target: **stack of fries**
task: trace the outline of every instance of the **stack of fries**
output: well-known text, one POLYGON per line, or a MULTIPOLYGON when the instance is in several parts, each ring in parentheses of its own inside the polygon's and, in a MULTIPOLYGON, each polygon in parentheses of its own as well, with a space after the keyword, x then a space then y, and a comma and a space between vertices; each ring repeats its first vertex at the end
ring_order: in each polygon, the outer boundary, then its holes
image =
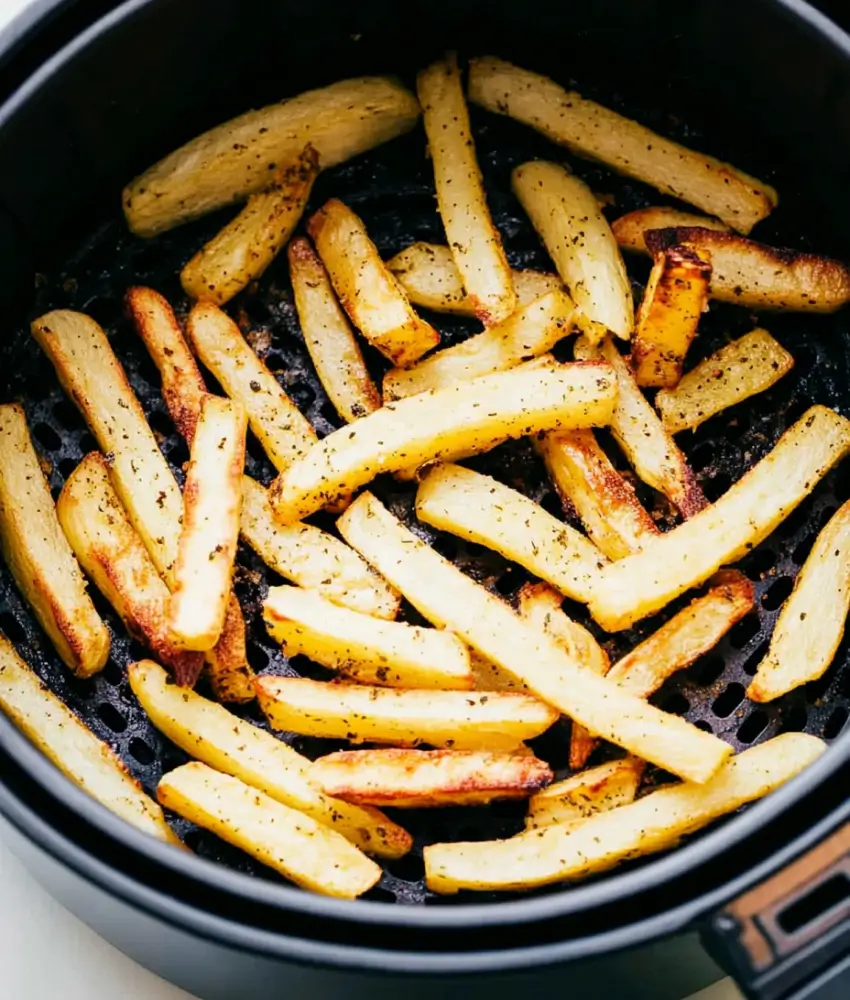
MULTIPOLYGON (((496 799, 527 799, 526 831, 501 842, 429 845, 424 852, 427 885, 436 892, 527 888, 590 874, 639 854, 658 851, 792 778, 825 749, 816 737, 787 733, 733 757, 725 742, 648 701, 667 680, 713 647, 754 605, 753 585, 731 566, 779 525, 850 450, 850 420, 815 405, 717 503, 707 503, 675 435, 771 386, 793 366, 793 357, 764 329, 754 330, 688 370, 688 352, 712 298, 764 309, 832 310, 850 300, 850 272, 839 262, 771 250, 746 236, 778 201, 774 189, 728 165, 673 143, 552 81, 494 58, 471 60, 467 92, 452 54, 419 74, 416 97, 388 79, 351 80, 242 116, 194 140, 130 183, 123 196, 128 225, 144 238, 235 200, 248 199, 240 214, 185 266, 181 281, 194 302, 183 327, 168 302, 150 288, 130 288, 126 306, 160 374, 167 410, 192 451, 182 494, 103 330, 90 317, 61 309, 38 318, 31 329, 97 440, 53 504, 19 406, 0 407, 0 543, 14 577, 65 664, 83 678, 104 667, 110 638, 85 590, 83 571, 154 658, 130 665, 130 686, 156 727, 196 760, 165 775, 157 791, 160 804, 242 848, 298 885, 349 899, 370 890, 382 873, 373 859, 405 855, 413 838, 377 807, 481 806, 496 799), (263 272, 295 230, 318 172, 412 128, 421 109, 447 245, 412 244, 385 263, 357 213, 336 198, 319 207, 287 250, 292 287, 305 344, 343 426, 321 440, 222 306, 263 272), (655 206, 608 223, 593 192, 561 161, 524 163, 513 172, 513 189, 552 258, 553 274, 512 270, 491 217, 469 123, 467 96, 479 106, 524 121, 576 155, 601 161, 709 214, 655 206), (453 566, 369 491, 352 496, 384 472, 415 481, 418 521, 495 551, 539 580, 522 587, 514 606, 453 566), (252 674, 245 655, 245 623, 231 586, 239 537, 289 583, 269 589, 263 610, 266 627, 288 657, 304 656, 335 674, 331 681, 252 674), (557 518, 514 488, 458 463, 517 437, 532 439, 558 492, 584 530, 557 518), (225 706, 257 697, 272 730, 351 742, 356 747, 311 761, 225 706), (681 522, 663 533, 594 434, 607 427, 637 477, 670 500, 681 522), (686 606, 613 665, 600 641, 704 585, 686 606), (560 781, 528 745, 564 716, 572 720, 568 772, 560 781), (462 343, 439 350, 440 332, 416 308, 475 316, 483 329, 462 343), (636 310, 621 250, 650 254, 653 270, 636 310), (268 488, 243 472, 249 429, 278 473, 268 488), (647 764, 682 780, 641 795, 647 764), (563 598, 586 605, 597 625, 591 632, 564 613, 563 598), (332 534, 304 520, 322 510, 340 514, 332 534), (574 362, 558 362, 548 352, 574 334, 574 362), (403 597, 429 625, 396 620, 403 597), (245 166, 255 155, 277 166, 265 179, 245 166), (212 699, 192 691, 206 663, 212 699), (214 376, 224 395, 209 394, 198 361, 214 376), (388 360, 380 389, 373 377, 377 355, 388 360)), ((850 600, 850 504, 825 526, 782 613, 748 695, 766 702, 825 673, 841 639, 850 600)), ((136 786, 111 754, 38 681, 5 640, 0 640, 0 705, 74 779, 106 805, 163 840, 175 840, 159 806, 136 786)))

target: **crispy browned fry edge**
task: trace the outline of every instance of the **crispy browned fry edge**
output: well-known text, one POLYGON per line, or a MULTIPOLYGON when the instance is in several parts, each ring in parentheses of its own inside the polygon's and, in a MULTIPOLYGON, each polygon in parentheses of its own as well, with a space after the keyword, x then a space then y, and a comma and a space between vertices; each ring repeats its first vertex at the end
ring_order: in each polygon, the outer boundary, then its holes
POLYGON ((682 211, 664 206, 639 209, 621 216, 611 224, 613 233, 621 249, 645 254, 649 253, 644 240, 645 233, 650 230, 680 227, 699 227, 729 233, 729 227, 715 218, 682 211))
POLYGON ((525 823, 526 829, 535 829, 555 824, 570 824, 634 801, 646 766, 645 761, 632 757, 626 757, 597 766, 574 774, 536 793, 530 798, 525 823))

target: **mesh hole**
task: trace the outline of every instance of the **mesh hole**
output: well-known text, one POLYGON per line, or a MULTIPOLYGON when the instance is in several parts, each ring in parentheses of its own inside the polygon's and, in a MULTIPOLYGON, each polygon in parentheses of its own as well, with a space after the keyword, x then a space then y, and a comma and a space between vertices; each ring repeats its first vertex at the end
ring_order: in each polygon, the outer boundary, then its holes
POLYGON ((713 728, 710 723, 705 720, 697 720, 692 724, 697 728, 708 733, 713 734, 713 728))
POLYGON ((790 594, 793 588, 794 582, 791 577, 779 577, 762 596, 761 601, 763 607, 769 611, 775 611, 783 604, 790 594))
POLYGON ((756 613, 752 612, 747 615, 730 630, 729 635, 729 640, 732 646, 737 649, 742 649, 757 635, 760 630, 760 622, 756 613))
POLYGON ((380 886, 376 886, 370 890, 362 898, 366 900, 381 902, 392 903, 396 903, 396 897, 393 892, 380 886))
POLYGON ((307 383, 299 382, 291 386, 288 390, 288 394, 302 412, 306 412, 316 400, 316 392, 307 383))
POLYGON ((817 704, 823 696, 830 685, 832 680, 832 675, 831 671, 827 671, 822 677, 809 683, 805 688, 806 697, 810 704, 817 704))
POLYGON ((744 568, 747 576, 754 581, 758 581, 762 579, 764 574, 768 572, 775 564, 777 560, 776 554, 768 549, 762 549, 752 554, 746 561, 744 568))
POLYGON ((714 456, 714 447, 712 443, 706 442, 696 447, 689 457, 689 463, 694 472, 700 472, 706 469, 710 464, 714 456))
POLYGON ((111 686, 117 686, 123 681, 123 672, 119 664, 110 659, 106 664, 100 676, 111 686))
POLYGON ((790 732, 802 732, 805 728, 807 721, 807 712, 805 707, 799 703, 791 706, 783 713, 779 728, 779 733, 790 732))
POLYGON ((60 400, 53 406, 52 410, 54 418, 62 428, 68 431, 78 431, 81 418, 73 405, 69 402, 65 400, 60 400))
POLYGON ((793 562, 798 566, 802 566, 809 554, 814 544, 817 535, 813 533, 797 545, 793 551, 792 556, 793 562))
POLYGON ((73 473, 77 466, 77 462, 76 459, 70 458, 66 458, 61 460, 58 464, 59 471, 64 481, 73 473))
POLYGON ((256 672, 261 672, 266 670, 269 665, 269 656, 265 649, 255 642, 249 642, 247 648, 247 658, 250 665, 256 672))
POLYGON ((724 672, 725 666, 725 662, 722 656, 718 655, 711 655, 699 660, 694 669, 693 675, 696 682, 701 685, 708 686, 716 682, 724 672))
POLYGON ((13 615, 9 612, 3 612, 0 616, 0 627, 2 631, 11 642, 16 643, 22 643, 26 637, 26 632, 13 615))
POLYGON ((410 882, 415 882, 423 878, 425 873, 423 859, 415 854, 408 854, 403 857, 388 861, 385 865, 386 869, 399 879, 410 882))
POLYGON ((765 711, 757 710, 751 713, 739 728, 737 732, 737 736, 739 741, 744 744, 751 744, 758 738, 768 725, 769 721, 769 717, 765 711))
POLYGON ((498 593, 506 597, 511 596, 520 584, 521 580, 520 574, 510 566, 496 582, 495 586, 498 593))
POLYGON ((660 702, 660 706, 663 711, 676 715, 684 715, 690 709, 690 704, 687 698, 680 692, 671 692, 670 694, 663 697, 660 702))
POLYGON ((166 413, 158 410, 150 412, 148 417, 148 421, 152 429, 163 437, 168 439, 174 432, 174 427, 170 418, 166 413))
POLYGON ((737 682, 733 682, 716 698, 712 705, 712 710, 717 717, 722 718, 726 718, 737 708, 744 699, 745 695, 745 690, 743 686, 737 682))
POLYGON ((131 740, 128 746, 128 752, 140 765, 147 766, 153 763, 156 759, 156 752, 151 748, 147 742, 140 738, 136 737, 131 740))
POLYGON ((92 435, 88 431, 84 431, 79 438, 79 449, 83 455, 87 454, 90 452, 99 450, 98 449, 97 443, 92 435))
POLYGON ((724 473, 720 473, 706 480, 701 483, 705 496, 710 502, 714 502, 728 491, 732 483, 731 477, 724 473))
POLYGON ((459 542, 454 538, 447 535, 441 535, 432 543, 437 552, 449 561, 453 561, 457 558, 459 550, 459 542))
POLYGON ((202 831, 195 829, 190 829, 183 837, 184 842, 193 852, 197 853, 201 847, 203 834, 202 831))
POLYGON ((824 738, 828 740, 834 739, 840 735, 850 715, 847 708, 840 706, 833 711, 826 723, 823 733, 824 738))
POLYGON ((546 493, 540 501, 540 505, 549 513, 560 520, 564 517, 563 508, 560 500, 554 490, 546 493))
POLYGON ((758 667, 766 652, 769 646, 769 640, 765 640, 757 646, 757 648, 748 656, 743 665, 743 671, 749 676, 753 676, 756 674, 758 667))
POLYGON ((45 423, 42 422, 37 424, 33 428, 33 435, 41 446, 49 451, 56 451, 60 449, 62 445, 62 440, 55 430, 45 423))
POLYGON ((330 401, 327 401, 321 405, 320 411, 322 416, 326 421, 334 426, 339 418, 336 410, 334 406, 330 401))
POLYGON ((111 703, 105 702, 97 706, 96 713, 101 720, 113 733, 120 734, 126 731, 127 727, 127 722, 115 707, 111 703))

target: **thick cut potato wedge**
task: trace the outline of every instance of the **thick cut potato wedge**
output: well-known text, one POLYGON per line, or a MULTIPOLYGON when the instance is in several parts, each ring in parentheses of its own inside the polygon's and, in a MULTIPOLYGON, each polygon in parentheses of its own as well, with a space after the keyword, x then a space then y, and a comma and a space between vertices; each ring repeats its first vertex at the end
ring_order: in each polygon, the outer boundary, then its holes
POLYGON ((442 389, 457 383, 511 368, 548 352, 573 329, 574 304, 565 291, 556 289, 530 304, 519 308, 506 320, 453 346, 436 352, 411 367, 391 369, 384 377, 383 391, 386 400, 395 400, 431 389, 442 389))
POLYGON ((372 617, 390 620, 396 617, 400 603, 400 596, 351 548, 334 536, 310 524, 298 523, 283 525, 274 517, 267 489, 248 476, 243 479, 242 507, 239 532, 243 541, 255 551, 269 568, 299 586, 313 590, 334 603, 372 617))
POLYGON ((274 729, 328 738, 409 746, 424 744, 442 748, 505 751, 514 751, 526 740, 538 736, 556 721, 557 713, 532 697, 517 693, 475 693, 464 691, 400 690, 356 684, 324 683, 303 678, 264 676, 257 679, 256 686, 260 706, 274 729))
POLYGON ((630 252, 649 253, 644 240, 645 233, 652 230, 679 227, 699 227, 728 233, 730 228, 718 220, 710 217, 685 212, 665 206, 658 206, 639 209, 620 217, 612 223, 612 231, 621 249, 630 252))
POLYGON ((784 605, 776 623, 767 653, 761 662, 747 692, 748 697, 759 702, 772 701, 795 688, 821 677, 831 664, 844 634, 850 599, 850 501, 835 513, 820 533, 795 582, 794 590, 784 605))
POLYGON ((512 188, 542 240, 558 271, 574 300, 579 314, 578 321, 589 338, 595 343, 610 331, 628 341, 634 325, 634 310, 630 282, 615 239, 594 195, 586 185, 561 164, 533 161, 519 166, 512 172, 512 188))
POLYGON ((644 233, 646 246, 652 255, 673 244, 682 244, 710 257, 712 265, 710 292, 712 298, 755 309, 786 311, 834 312, 850 300, 850 268, 839 261, 821 256, 767 246, 738 235, 702 228, 680 228, 644 233))
POLYGON ((310 761, 267 732, 235 716, 227 709, 194 693, 177 688, 159 665, 147 659, 130 665, 128 673, 131 688, 154 725, 170 740, 194 758, 221 772, 232 775, 285 805, 298 810, 341 834, 366 853, 391 858, 403 856, 412 846, 411 836, 378 810, 357 807, 325 795, 309 777, 310 761))
POLYGON ((644 296, 638 311, 631 360, 636 382, 641 386, 671 388, 679 383, 687 352, 695 336, 702 313, 707 309, 711 264, 704 253, 682 246, 672 246, 657 256, 647 283, 644 296))
POLYGON ((224 626, 229 599, 239 531, 247 417, 241 403, 208 394, 203 401, 191 449, 191 455, 183 494, 184 514, 169 614, 169 625, 178 643, 185 649, 207 650, 216 645, 224 626))
POLYGON ((262 610, 267 628, 287 656, 305 655, 314 661, 357 681, 389 687, 469 690, 474 686, 467 647, 452 633, 393 621, 384 621, 334 604, 316 592, 288 586, 271 587, 262 610))
POLYGON ((525 826, 528 831, 556 825, 573 825, 596 814, 609 811, 634 801, 638 790, 645 767, 644 762, 632 757, 627 757, 583 771, 552 785, 533 795, 529 800, 525 826))
POLYGON ((199 302, 191 310, 187 324, 187 335, 193 349, 203 364, 216 378, 228 396, 242 403, 247 413, 250 426, 275 468, 280 472, 308 452, 317 439, 314 429, 245 339, 236 323, 213 303, 199 302))
POLYGON ((362 353, 347 319, 336 298, 324 267, 307 239, 300 236, 290 244, 288 252, 290 275, 299 320, 305 343, 318 376, 334 407, 343 420, 350 422, 382 406, 381 397, 367 369, 362 353))
POLYGON ((794 358, 765 329, 757 329, 728 344, 698 364, 683 376, 676 388, 659 391, 655 398, 655 405, 668 432, 674 434, 686 429, 694 429, 712 416, 769 388, 794 366, 794 358))
POLYGON ((420 521, 496 551, 527 569, 565 595, 575 600, 587 602, 590 592, 590 581, 608 561, 585 536, 553 516, 529 498, 492 478, 455 464, 442 464, 431 469, 420 483, 416 497, 416 515, 420 521))
POLYGON ((552 780, 552 772, 546 763, 532 756, 480 751, 392 749, 338 751, 317 760, 310 769, 310 777, 328 793, 353 803, 408 808, 485 805, 495 800, 527 798, 552 780))
POLYGON ((151 236, 269 187, 280 164, 294 162, 308 143, 315 149, 322 169, 329 168, 412 129, 420 115, 416 98, 394 80, 377 77, 363 77, 338 82, 244 114, 203 133, 164 158, 128 184, 121 198, 129 228, 139 236, 151 236))
POLYGON ((646 539, 659 534, 656 525, 635 494, 634 489, 615 468, 597 441, 592 429, 543 434, 535 442, 535 447, 543 459, 549 475, 563 503, 573 506, 590 538, 601 552, 612 561, 640 550, 646 539))
POLYGON ((290 238, 301 217, 319 169, 318 156, 309 144, 295 160, 285 165, 279 173, 272 188, 252 195, 241 212, 196 254, 184 267, 180 276, 184 291, 193 298, 223 305, 255 280, 261 276, 290 238))
POLYGON ((415 314, 401 286, 384 264, 361 219, 339 199, 331 199, 308 221, 308 229, 344 310, 366 340, 396 365, 411 364, 439 343, 440 335, 432 326, 415 314))
POLYGON ((353 899, 372 888, 381 877, 381 868, 340 834, 303 813, 282 804, 235 777, 217 772, 201 763, 192 762, 167 773, 158 784, 157 794, 161 804, 252 856, 300 886, 325 895, 353 899))
POLYGON ((531 830, 507 840, 471 843, 451 843, 428 846, 424 851, 427 886, 438 893, 454 893, 461 889, 494 890, 527 889, 582 877, 609 869, 625 860, 671 848, 680 837, 692 834, 712 821, 766 795, 799 774, 825 751, 826 745, 821 739, 801 733, 785 733, 737 755, 703 786, 687 782, 653 792, 632 803, 593 816, 578 824, 556 825, 540 830, 531 830))
MULTIPOLYGON (((476 305, 464 288, 463 279, 454 261, 451 249, 447 246, 419 241, 412 244, 386 262, 388 268, 399 282, 413 305, 444 313, 472 316, 476 315, 476 305)), ((549 292, 563 290, 563 284, 557 275, 526 269, 510 271, 517 300, 517 308, 526 305, 549 292)))
POLYGON ((572 91, 568 92, 549 78, 520 68, 494 57, 471 59, 469 82, 469 100, 494 112, 507 115, 531 126, 578 155, 600 161, 619 172, 648 184, 660 191, 691 204, 745 233, 772 211, 778 200, 776 190, 728 164, 689 149, 572 91))
POLYGON ((820 480, 850 451, 850 421, 822 405, 810 408, 779 440, 775 447, 716 502, 682 524, 646 544, 642 552, 606 566, 596 578, 590 609, 597 622, 608 631, 618 631, 657 611, 689 589, 705 581, 722 566, 734 563, 766 538, 814 489, 820 480))
POLYGON ((14 404, 0 406, 0 551, 16 583, 65 665, 79 677, 89 677, 103 669, 109 655, 110 637, 87 592, 83 575, 59 523, 51 493, 29 434, 23 408, 14 404))
POLYGON ((613 412, 617 389, 608 364, 527 367, 521 366, 438 390, 427 391, 386 406, 351 425, 331 433, 275 481, 271 489, 271 501, 277 517, 285 523, 299 520, 372 480, 379 473, 409 469, 459 453, 484 451, 507 439, 535 434, 539 431, 606 424, 613 412))
POLYGON ((119 615, 130 633, 146 645, 157 658, 171 668, 179 684, 191 687, 196 682, 203 665, 202 654, 181 650, 168 624, 169 591, 129 519, 110 481, 107 462, 99 452, 92 452, 86 456, 68 478, 57 502, 57 513, 61 526, 84 570, 119 615))
POLYGON ((423 616, 439 627, 450 628, 479 653, 526 684, 532 693, 597 734, 670 771, 696 781, 708 781, 732 751, 722 741, 619 690, 615 684, 578 664, 559 644, 519 617, 509 606, 460 571, 401 524, 373 495, 366 493, 356 499, 336 524, 344 538, 388 578, 423 616))
POLYGON ((619 394, 611 424, 612 434, 637 474, 645 483, 667 496, 684 518, 690 518, 705 507, 706 500, 686 459, 637 385, 626 358, 622 356, 610 338, 595 346, 584 338, 579 338, 575 347, 576 358, 583 360, 601 358, 608 362, 616 372, 619 394))
POLYGON ((165 821, 161 808, 147 796, 114 752, 94 735, 60 699, 55 696, 20 657, 6 637, 0 634, 0 708, 11 720, 68 778, 107 808, 132 825, 161 840, 182 847, 181 843, 165 821))
POLYGON ((417 93, 422 108, 424 125, 433 168, 438 206, 449 247, 476 315, 487 326, 500 323, 515 311, 517 300, 500 235, 490 216, 480 168, 477 161, 466 102, 456 55, 452 53, 419 73, 417 80, 417 93))

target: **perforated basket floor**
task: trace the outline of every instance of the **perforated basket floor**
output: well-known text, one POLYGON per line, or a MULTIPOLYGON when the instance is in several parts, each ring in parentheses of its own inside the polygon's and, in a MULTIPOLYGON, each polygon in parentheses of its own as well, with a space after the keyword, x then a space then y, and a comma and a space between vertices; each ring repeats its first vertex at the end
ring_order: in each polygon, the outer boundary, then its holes
MULTIPOLYGON (((850 715, 850 646, 845 640, 825 678, 768 706, 750 705, 743 694, 764 650, 778 610, 821 525, 850 494, 850 465, 833 473, 778 531, 739 565, 755 584, 758 608, 739 623, 716 649, 670 680, 653 701, 741 749, 786 730, 803 730, 833 740, 850 715)), ((220 215, 147 242, 131 237, 118 217, 105 222, 53 276, 39 276, 31 317, 54 306, 89 311, 106 329, 178 478, 189 455, 165 412, 156 371, 122 312, 121 298, 128 284, 148 284, 167 295, 181 314, 188 308, 176 277, 182 265, 224 220, 220 215)), ((812 403, 820 402, 846 413, 850 341, 846 316, 786 316, 760 320, 793 354, 797 365, 774 389, 678 438, 710 500, 717 498, 773 445, 783 431, 812 403)), ((113 632, 112 656, 102 675, 84 683, 69 677, 31 617, 4 568, 0 569, 0 626, 53 689, 119 754, 151 793, 162 773, 185 761, 185 756, 155 731, 136 702, 125 679, 125 663, 143 654, 99 595, 93 596, 113 632)), ((414 133, 321 177, 310 204, 313 209, 333 194, 360 212, 385 257, 420 239, 443 242, 421 128, 414 133)), ((0 397, 22 402, 57 496, 65 478, 95 443, 22 324, 0 349, 0 397)), ((229 307, 266 363, 323 436, 338 422, 307 360, 282 259, 259 282, 229 307)), ((510 121, 473 112, 476 142, 494 215, 513 266, 552 268, 508 186, 511 167, 534 156, 567 161, 566 155, 532 132, 510 121)), ((424 844, 446 839, 483 839, 516 833, 522 825, 522 804, 494 805, 486 808, 406 811, 398 817, 417 837, 411 856, 385 864, 385 877, 369 898, 408 903, 437 902, 423 887, 421 853, 424 844)), ((265 632, 259 609, 266 590, 277 578, 244 546, 239 552, 237 586, 249 626, 251 664, 258 673, 326 675, 302 657, 289 663, 265 632)), ((504 446, 470 463, 533 497, 552 513, 564 516, 533 449, 521 442, 504 446)), ((493 553, 421 526, 416 529, 473 577, 508 598, 529 577, 493 553)), ((779 178, 786 202, 759 232, 765 240, 801 249, 833 250, 810 230, 802 242, 796 218, 812 219, 788 178, 779 178)), ((658 129, 770 178, 742 149, 724 148, 674 117, 625 105, 613 94, 602 97, 658 129)), ((609 217, 663 200, 651 190, 581 161, 569 161, 597 192, 610 195, 609 217)), ((703 321, 690 363, 757 325, 747 311, 715 304, 703 321)), ((265 879, 277 877, 210 835, 175 818, 175 828, 200 855, 265 879)), ((566 611, 598 633, 614 659, 656 628, 675 608, 615 638, 601 635, 582 607, 566 603, 566 611)), ((569 723, 562 723, 535 743, 535 749, 564 776, 569 723)), ((393 510, 410 522, 413 490, 382 481, 376 488, 393 510)), ((466 320, 428 315, 449 344, 477 328, 466 320)), ((663 527, 675 521, 663 500, 641 485, 638 493, 663 527)), ((267 483, 273 474, 255 440, 249 443, 249 472, 267 483)), ((314 757, 340 745, 283 734, 299 750, 314 757)), ((638 294, 649 265, 628 260, 638 294)), ((256 707, 244 713, 262 725, 256 707)), ((613 446, 610 455, 626 469, 613 446)), ((383 362, 370 354, 378 372, 383 362)))

